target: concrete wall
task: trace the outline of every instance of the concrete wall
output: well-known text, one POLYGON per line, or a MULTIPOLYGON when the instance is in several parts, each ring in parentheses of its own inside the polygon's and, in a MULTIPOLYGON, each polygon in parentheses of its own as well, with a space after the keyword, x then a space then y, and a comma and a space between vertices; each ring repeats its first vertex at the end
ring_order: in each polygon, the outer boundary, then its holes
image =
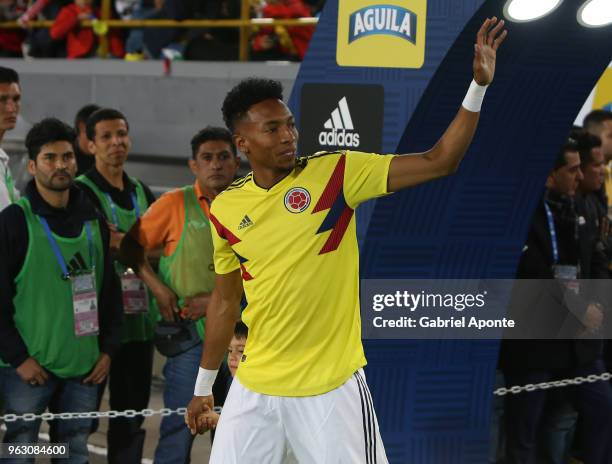
POLYGON ((284 84, 286 99, 290 94, 300 65, 293 63, 270 64, 262 63, 173 62, 171 75, 164 75, 163 63, 159 61, 129 62, 117 60, 34 60, 0 59, 0 65, 15 68, 20 74, 23 99, 21 115, 23 120, 15 130, 8 133, 4 143, 8 151, 16 153, 21 146, 24 135, 30 125, 46 116, 55 116, 71 124, 80 106, 90 103, 117 108, 128 117, 133 146, 128 171, 152 185, 165 186, 179 185, 192 178, 182 164, 171 163, 153 164, 139 161, 139 155, 166 157, 177 162, 190 156, 189 140, 198 130, 207 125, 223 125, 220 109, 225 95, 229 89, 243 78, 251 76, 269 77, 279 80, 284 84))

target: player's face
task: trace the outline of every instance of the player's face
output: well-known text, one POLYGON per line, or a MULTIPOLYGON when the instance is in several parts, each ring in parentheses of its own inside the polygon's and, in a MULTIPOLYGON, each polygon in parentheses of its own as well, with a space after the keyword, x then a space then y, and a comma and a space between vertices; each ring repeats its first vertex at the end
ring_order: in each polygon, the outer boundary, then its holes
POLYGON ((295 166, 298 134, 294 118, 288 107, 282 101, 275 99, 268 99, 254 105, 248 110, 246 119, 238 123, 235 139, 238 149, 248 157, 251 167, 255 170, 260 169, 275 172, 281 172, 290 171, 295 166))
POLYGON ((67 189, 71 186, 77 170, 76 160, 72 144, 66 141, 58 141, 43 145, 35 160, 28 160, 28 171, 36 180, 39 185, 49 190, 56 191, 63 191, 67 189))
POLYGON ((0 131, 12 130, 15 127, 20 109, 21 101, 21 95, 19 85, 16 83, 0 83, 0 131))
POLYGON ((583 178, 580 184, 581 191, 590 192, 599 191, 603 185, 604 177, 604 158, 603 153, 600 147, 592 149, 592 161, 583 167, 583 178))
POLYGON ((98 160, 104 164, 116 167, 122 167, 126 160, 131 146, 126 120, 121 119, 99 121, 95 126, 95 136, 93 141, 89 141, 89 151, 96 156, 96 160, 98 160))
POLYGON ((190 168, 202 188, 211 192, 217 193, 225 189, 234 180, 239 164, 239 159, 233 154, 231 146, 228 142, 221 140, 211 140, 201 144, 195 158, 189 161, 190 168))
POLYGON ((246 338, 238 338, 235 336, 233 336, 228 349, 228 366, 233 377, 235 376, 239 364, 241 360, 243 355, 246 342, 246 338))
POLYGON ((552 172, 550 176, 549 175, 548 185, 551 189, 559 193, 574 196, 579 182, 584 178, 580 166, 580 160, 579 153, 575 151, 570 151, 565 154, 567 163, 562 167, 552 172))

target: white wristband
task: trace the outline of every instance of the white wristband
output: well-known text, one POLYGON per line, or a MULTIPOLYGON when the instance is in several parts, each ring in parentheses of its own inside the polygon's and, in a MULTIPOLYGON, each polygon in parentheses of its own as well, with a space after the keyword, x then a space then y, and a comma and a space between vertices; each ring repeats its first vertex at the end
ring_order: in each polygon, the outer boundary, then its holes
POLYGON ((480 112, 485 93, 488 85, 482 86, 476 83, 473 79, 465 97, 461 105, 467 110, 473 112, 480 112))
POLYGON ((212 388, 218 372, 218 370, 212 370, 206 369, 199 367, 198 375, 196 381, 194 392, 194 396, 208 396, 212 395, 212 388))

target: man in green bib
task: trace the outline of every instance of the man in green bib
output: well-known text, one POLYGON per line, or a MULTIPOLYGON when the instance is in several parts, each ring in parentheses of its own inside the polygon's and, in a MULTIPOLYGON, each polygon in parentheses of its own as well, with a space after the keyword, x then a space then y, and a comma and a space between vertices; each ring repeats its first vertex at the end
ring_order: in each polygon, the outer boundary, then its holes
MULTIPOLYGON (((196 134, 191 141, 192 157, 188 163, 196 179, 194 184, 167 193, 155 202, 143 217, 139 219, 122 243, 121 252, 134 266, 154 293, 164 320, 171 320, 179 317, 196 321, 199 334, 203 338, 203 318, 210 293, 214 285, 213 249, 208 216, 210 202, 233 181, 239 166, 239 160, 230 132, 223 128, 207 127, 196 134), (160 260, 160 279, 145 260, 145 250, 153 250, 163 247, 163 254, 160 260)), ((164 370, 166 383, 164 393, 164 406, 173 409, 185 406, 192 396, 202 348, 201 343, 168 358, 164 370)), ((188 463, 193 439, 181 416, 174 415, 162 418, 159 441, 155 455, 155 464, 188 463)))
MULTIPOLYGON (((142 182, 130 177, 125 173, 124 166, 131 147, 128 121, 122 113, 113 109, 100 109, 91 114, 86 123, 86 129, 90 151, 95 157, 95 166, 85 174, 77 178, 77 183, 105 216, 111 230, 111 251, 116 252, 123 236, 154 201, 154 196, 142 182)), ((147 408, 149 402, 153 360, 153 346, 152 341, 157 315, 146 288, 133 272, 115 260, 115 269, 121 281, 123 297, 123 317, 121 345, 112 365, 109 379, 110 405, 112 410, 142 409, 147 408)), ((115 418, 110 420, 108 434, 108 463, 129 464, 141 463, 145 432, 141 427, 144 417, 138 416, 131 418, 115 418)))
MULTIPOLYGON (((98 389, 110 370, 111 358, 119 348, 122 304, 120 286, 108 251, 110 236, 106 221, 80 189, 73 186, 76 167, 73 143, 76 136, 71 128, 57 119, 49 118, 34 125, 27 135, 25 142, 29 156, 28 169, 34 178, 27 186, 25 196, 0 213, 0 393, 7 413, 18 414, 32 413, 41 414, 48 408, 52 413, 96 411, 98 389)), ((83 419, 50 421, 50 442, 55 443, 68 443, 71 463, 88 463, 87 441, 92 419, 83 419)), ((7 431, 3 441, 9 443, 37 443, 41 420, 6 422, 7 431)))

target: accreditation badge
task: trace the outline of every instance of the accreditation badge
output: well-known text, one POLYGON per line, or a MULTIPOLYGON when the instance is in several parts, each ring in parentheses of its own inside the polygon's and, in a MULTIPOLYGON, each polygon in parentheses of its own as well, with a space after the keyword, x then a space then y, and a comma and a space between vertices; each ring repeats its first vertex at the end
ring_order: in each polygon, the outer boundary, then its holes
POLYGON ((578 266, 564 265, 554 265, 553 268, 554 277, 562 282, 565 287, 570 290, 577 294, 579 293, 578 270, 578 266))
POLYGON ((149 306, 149 297, 148 292, 144 283, 131 269, 129 269, 121 275, 122 297, 123 299, 124 313, 129 314, 134 314, 147 313, 149 306))
POLYGON ((86 272, 71 276, 74 322, 75 336, 81 336, 99 335, 99 328, 96 285, 94 272, 86 272))

